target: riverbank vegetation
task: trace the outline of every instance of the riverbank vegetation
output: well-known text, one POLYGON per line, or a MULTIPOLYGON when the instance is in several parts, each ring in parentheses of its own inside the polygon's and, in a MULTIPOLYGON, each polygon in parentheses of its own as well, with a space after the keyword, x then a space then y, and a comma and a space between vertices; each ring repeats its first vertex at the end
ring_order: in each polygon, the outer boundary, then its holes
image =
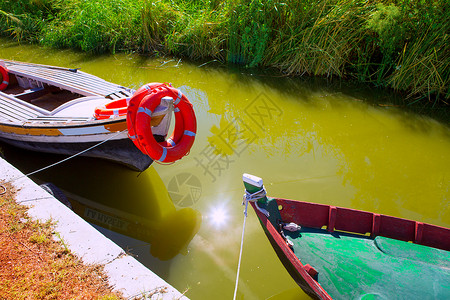
POLYGON ((276 67, 285 75, 305 75, 343 78, 407 92, 411 103, 421 101, 447 105, 450 98, 450 23, 448 16, 450 5, 447 0, 372 0, 368 1, 350 0, 161 0, 154 1, 142 0, 1 0, 0 5, 0 30, 2 35, 9 35, 18 40, 65 48, 72 48, 93 53, 129 51, 161 55, 173 55, 198 60, 214 60, 224 63, 233 63, 253 67, 276 67))

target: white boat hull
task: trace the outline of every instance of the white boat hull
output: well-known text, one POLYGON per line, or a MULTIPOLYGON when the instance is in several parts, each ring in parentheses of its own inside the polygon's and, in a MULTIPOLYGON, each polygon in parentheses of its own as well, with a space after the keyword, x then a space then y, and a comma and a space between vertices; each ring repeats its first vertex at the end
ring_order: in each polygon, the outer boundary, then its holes
POLYGON ((133 90, 111 83, 92 75, 77 70, 8 61, 4 62, 0 61, 0 66, 7 68, 10 79, 9 85, 0 94, 0 140, 14 146, 34 151, 67 155, 74 155, 82 152, 83 156, 101 158, 123 164, 135 170, 142 171, 149 167, 153 160, 138 149, 128 137, 127 130, 126 116, 115 116, 109 119, 103 119, 99 120, 93 117, 95 108, 115 100, 133 96, 133 90))

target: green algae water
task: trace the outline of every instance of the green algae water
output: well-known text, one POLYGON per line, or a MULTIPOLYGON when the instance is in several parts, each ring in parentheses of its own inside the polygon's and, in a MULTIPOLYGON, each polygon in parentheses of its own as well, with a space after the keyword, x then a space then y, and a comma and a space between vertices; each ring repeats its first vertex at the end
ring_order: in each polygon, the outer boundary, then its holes
MULTIPOLYGON (((57 50, 21 45, 1 39, 0 58, 75 68, 98 76, 106 80, 136 89, 148 82, 169 82, 186 94, 194 106, 198 123, 198 131, 195 143, 188 156, 171 165, 155 164, 143 173, 132 172, 120 166, 92 159, 78 158, 36 175, 34 179, 43 182, 52 182, 66 192, 76 211, 123 248, 135 254, 137 259, 191 299, 232 299, 234 290, 243 221, 242 196, 244 192, 242 173, 249 173, 262 177, 269 195, 370 211, 450 227, 449 187, 450 183, 450 130, 447 123, 425 116, 395 108, 393 96, 383 91, 274 76, 268 72, 263 74, 168 58, 149 58, 135 55, 91 56, 66 50, 57 50), (384 102, 383 107, 370 103, 384 102)), ((254 213, 250 211, 247 219, 237 299, 304 299, 308 298, 289 276, 271 247, 254 213)), ((60 157, 20 151, 2 145, 5 158, 25 173, 57 161, 60 157)))

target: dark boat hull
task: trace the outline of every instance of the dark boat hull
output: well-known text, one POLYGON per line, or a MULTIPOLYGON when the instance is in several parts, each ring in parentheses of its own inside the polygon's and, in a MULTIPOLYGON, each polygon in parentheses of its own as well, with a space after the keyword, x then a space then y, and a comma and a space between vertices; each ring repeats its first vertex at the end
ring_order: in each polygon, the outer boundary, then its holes
POLYGON ((151 165, 153 161, 149 156, 145 155, 138 149, 136 147, 130 139, 126 139, 110 140, 98 145, 98 142, 66 143, 33 142, 27 141, 22 141, 3 138, 0 138, 1 141, 16 147, 32 151, 70 156, 80 153, 83 156, 103 159, 124 165, 133 170, 138 171, 144 171, 151 165), (85 152, 84 151, 92 147, 93 147, 93 148, 85 152))

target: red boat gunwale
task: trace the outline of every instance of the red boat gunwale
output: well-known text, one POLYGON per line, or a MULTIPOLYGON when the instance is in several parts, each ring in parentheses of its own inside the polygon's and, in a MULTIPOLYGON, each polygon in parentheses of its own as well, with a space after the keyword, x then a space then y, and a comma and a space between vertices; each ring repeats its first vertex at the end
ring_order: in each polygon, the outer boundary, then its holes
MULTIPOLYGON (((379 236, 410 242, 443 250, 450 251, 450 229, 425 223, 374 213, 352 209, 307 202, 275 198, 283 222, 293 222, 305 227, 320 228, 326 227, 329 232, 340 231, 355 233, 363 235, 370 234, 371 238, 379 236)), ((297 257, 267 217, 255 207, 255 202, 250 202, 259 218, 272 245, 292 276, 303 289, 311 296, 321 299, 332 299, 317 281, 310 276, 307 269, 297 257), (289 260, 290 266, 287 266, 281 258, 281 254, 289 260)))

